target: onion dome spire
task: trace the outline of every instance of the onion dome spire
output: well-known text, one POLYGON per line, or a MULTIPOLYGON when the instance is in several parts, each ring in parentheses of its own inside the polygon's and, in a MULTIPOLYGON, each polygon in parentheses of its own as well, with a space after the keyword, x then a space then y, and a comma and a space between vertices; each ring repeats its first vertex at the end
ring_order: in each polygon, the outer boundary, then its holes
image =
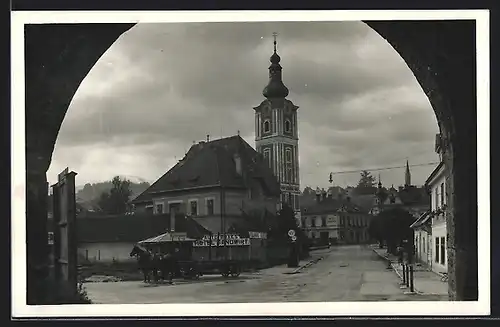
POLYGON ((269 99, 272 98, 284 98, 288 96, 289 92, 288 88, 284 84, 282 80, 282 68, 280 64, 279 64, 281 59, 277 52, 277 40, 276 42, 277 33, 273 33, 274 41, 274 52, 270 58, 271 65, 269 67, 269 80, 268 85, 264 88, 263 93, 264 96, 269 99))

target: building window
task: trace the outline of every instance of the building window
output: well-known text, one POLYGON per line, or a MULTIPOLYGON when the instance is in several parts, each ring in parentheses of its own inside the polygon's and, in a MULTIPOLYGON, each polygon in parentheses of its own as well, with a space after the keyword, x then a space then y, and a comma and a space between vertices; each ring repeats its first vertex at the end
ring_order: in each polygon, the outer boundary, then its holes
POLYGON ((197 216, 198 214, 198 205, 197 200, 191 200, 190 203, 190 215, 193 216, 197 216))
POLYGON ((322 218, 321 216, 322 222, 322 227, 326 227, 327 225, 327 220, 325 216, 323 216, 322 218))
POLYGON ((264 133, 266 133, 270 132, 270 122, 269 120, 265 120, 264 123, 264 133))
POLYGON ((290 149, 286 149, 285 154, 286 161, 287 163, 291 163, 292 162, 292 158, 291 151, 290 149))
POLYGON ((293 182, 292 181, 292 169, 291 167, 287 167, 286 172, 285 181, 289 183, 293 182))
POLYGON ((436 237, 435 240, 435 262, 438 263, 439 263, 439 254, 440 252, 439 239, 440 241, 439 237, 436 237))
POLYGON ((207 199, 206 202, 207 211, 207 215, 213 215, 214 213, 214 200, 212 199, 207 199))
POLYGON ((52 232, 48 232, 48 243, 49 245, 53 245, 54 243, 54 233, 52 232))
POLYGON ((311 227, 316 227, 316 217, 312 217, 311 220, 311 227))
POLYGON ((162 214, 163 212, 163 207, 164 207, 162 203, 158 204, 156 204, 155 209, 155 213, 158 214, 162 214))
POLYGON ((285 122, 285 132, 289 133, 291 130, 291 124, 290 120, 286 119, 285 122))
POLYGON ((267 162, 269 167, 271 167, 271 160, 270 149, 265 149, 263 154, 265 159, 267 162))
POLYGON ((440 242, 440 264, 443 265, 445 264, 446 252, 446 250, 445 237, 441 237, 440 242))
POLYGON ((440 198, 441 206, 445 204, 444 196, 445 194, 444 187, 444 183, 445 182, 441 183, 440 188, 440 198))

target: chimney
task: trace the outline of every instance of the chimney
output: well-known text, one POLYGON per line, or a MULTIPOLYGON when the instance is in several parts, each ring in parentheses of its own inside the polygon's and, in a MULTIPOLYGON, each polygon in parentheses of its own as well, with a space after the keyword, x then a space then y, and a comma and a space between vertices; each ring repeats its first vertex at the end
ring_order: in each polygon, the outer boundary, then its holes
POLYGON ((210 135, 207 134, 206 137, 206 142, 210 142, 210 135))
POLYGON ((237 174, 242 175, 242 167, 241 158, 239 154, 237 153, 235 153, 233 157, 234 161, 235 161, 235 165, 237 174))
POLYGON ((321 192, 319 188, 317 188, 316 191, 316 201, 317 203, 321 202, 321 192))

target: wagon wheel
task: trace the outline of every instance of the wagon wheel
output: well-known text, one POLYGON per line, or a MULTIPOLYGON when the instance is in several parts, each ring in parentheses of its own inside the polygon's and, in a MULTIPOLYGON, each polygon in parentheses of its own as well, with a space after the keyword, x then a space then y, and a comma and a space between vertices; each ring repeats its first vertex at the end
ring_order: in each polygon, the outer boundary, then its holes
POLYGON ((231 266, 230 269, 230 275, 233 277, 238 277, 240 274, 240 270, 238 266, 231 266))
POLYGON ((229 276, 229 272, 222 272, 222 276, 224 277, 228 277, 229 276))
POLYGON ((194 272, 192 276, 193 279, 198 280, 199 280, 200 276, 200 273, 198 271, 194 271, 194 272))

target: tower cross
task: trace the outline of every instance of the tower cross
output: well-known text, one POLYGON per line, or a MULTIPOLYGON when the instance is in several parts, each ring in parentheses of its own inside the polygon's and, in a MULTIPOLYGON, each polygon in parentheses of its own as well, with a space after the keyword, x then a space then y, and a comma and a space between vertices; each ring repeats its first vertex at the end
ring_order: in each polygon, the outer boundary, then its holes
POLYGON ((274 39, 274 52, 276 52, 277 38, 278 34, 277 32, 273 32, 272 34, 274 39))

